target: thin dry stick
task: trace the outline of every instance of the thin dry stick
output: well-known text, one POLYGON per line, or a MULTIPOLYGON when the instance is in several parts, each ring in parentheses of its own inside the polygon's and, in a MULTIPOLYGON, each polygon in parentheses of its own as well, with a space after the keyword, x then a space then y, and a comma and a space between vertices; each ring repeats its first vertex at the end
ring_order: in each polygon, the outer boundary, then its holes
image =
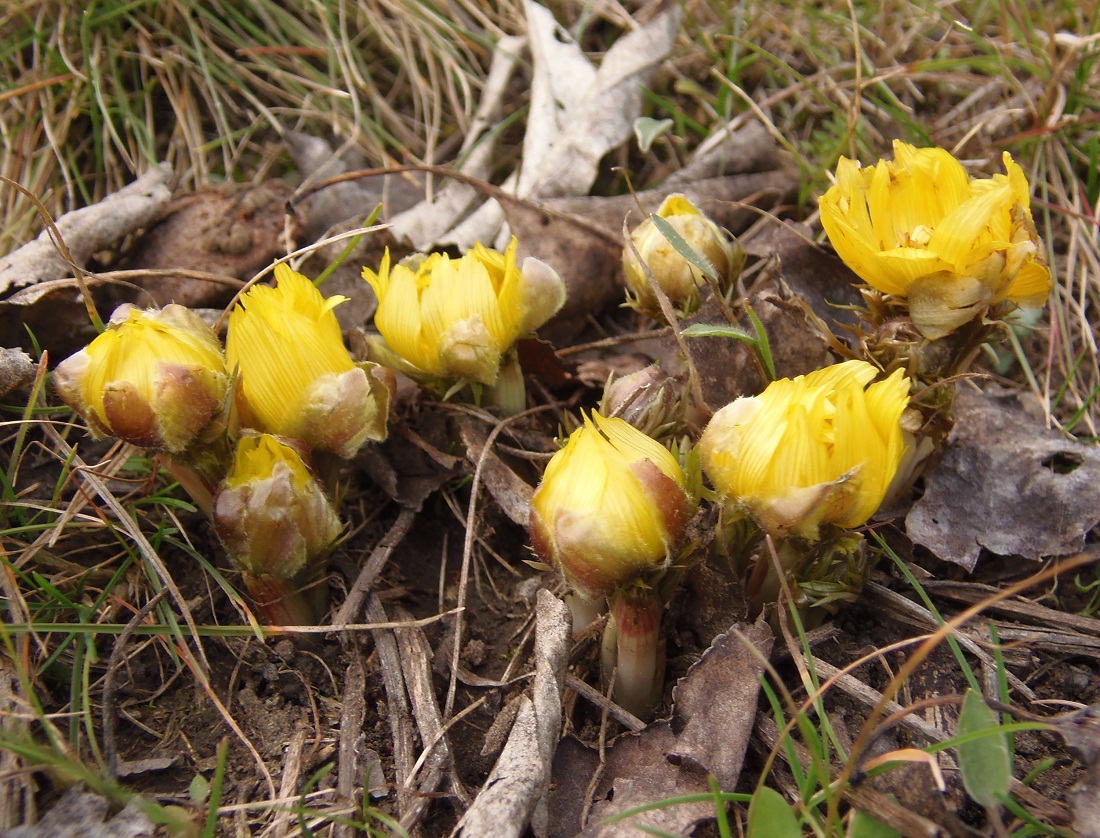
MULTIPOLYGON (((410 718, 405 685, 401 667, 399 650, 393 631, 380 629, 372 632, 380 663, 387 699, 388 714, 394 746, 394 756, 399 813, 404 817, 414 810, 416 803, 407 785, 414 763, 414 739, 412 722, 410 718)), ((376 594, 371 594, 367 600, 366 613, 371 621, 383 622, 387 620, 386 614, 376 594)))
MULTIPOLYGON (((365 674, 361 652, 357 645, 349 645, 348 652, 352 657, 346 671, 341 709, 336 792, 338 804, 353 804, 354 787, 359 779, 356 770, 356 743, 359 738, 366 715, 365 700, 365 674)), ((353 838, 357 830, 349 824, 336 824, 333 838, 353 838)), ((367 794, 371 778, 362 778, 363 794, 367 794)))
POLYGON ((417 511, 409 508, 403 508, 389 530, 377 544, 368 560, 364 565, 348 593, 347 598, 333 619, 333 624, 325 630, 345 630, 350 626, 362 607, 363 603, 393 551, 407 535, 415 519, 417 511))
MULTIPOLYGON (((300 728, 293 735, 285 750, 284 763, 279 792, 279 799, 294 799, 298 786, 302 768, 306 732, 304 728, 300 728)), ((270 829, 274 838, 286 838, 292 819, 296 819, 297 815, 292 811, 282 811, 275 809, 276 820, 270 829)))
POLYGON ((168 592, 166 588, 157 593, 135 614, 115 641, 103 679, 102 694, 102 732, 108 777, 117 779, 117 763, 118 759, 116 736, 117 714, 115 704, 115 676, 121 665, 123 652, 131 637, 138 626, 163 598, 168 592))
POLYGON ((462 644, 463 619, 472 553, 478 499, 483 468, 496 438, 511 422, 548 410, 557 408, 556 403, 539 406, 499 420, 492 416, 475 410, 469 410, 470 415, 496 422, 495 426, 488 436, 476 464, 470 490, 470 500, 466 517, 466 525, 458 593, 457 612, 455 622, 455 637, 450 664, 451 672, 446 701, 443 711, 444 718, 451 718, 458 681, 458 666, 462 644))
MULTIPOLYGON (((414 773, 426 759, 427 766, 426 774, 416 785, 417 803, 413 810, 402 818, 402 827, 410 831, 427 812, 427 804, 443 779, 445 770, 453 768, 453 759, 449 744, 443 734, 443 722, 435 696, 429 662, 431 650, 420 628, 403 628, 394 631, 401 657, 403 675, 423 749, 421 756, 410 771, 406 781, 411 785, 414 779, 414 773)), ((450 776, 451 785, 457 796, 464 797, 465 793, 452 769, 450 776)), ((399 616, 406 616, 405 612, 399 610, 399 616)))

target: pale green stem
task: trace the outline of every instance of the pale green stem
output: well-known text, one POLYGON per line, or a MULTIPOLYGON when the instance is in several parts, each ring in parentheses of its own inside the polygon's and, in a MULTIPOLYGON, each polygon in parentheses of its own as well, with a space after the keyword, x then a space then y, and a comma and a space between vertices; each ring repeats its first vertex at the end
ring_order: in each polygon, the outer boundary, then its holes
POLYGON ((649 718, 661 696, 664 670, 664 652, 660 636, 662 605, 654 590, 638 587, 618 590, 611 598, 611 611, 602 646, 602 662, 605 679, 614 678, 613 697, 618 704, 642 720, 649 718))
POLYGON ((517 355, 513 351, 502 365, 496 382, 488 391, 490 405, 498 408, 503 416, 512 416, 524 411, 527 407, 525 386, 522 369, 517 355))
POLYGON ((606 599, 590 599, 575 592, 563 596, 564 601, 570 610, 574 635, 580 634, 599 618, 607 609, 606 599))
POLYGON ((166 452, 158 452, 158 458, 164 468, 183 488, 202 512, 206 515, 208 519, 213 520, 214 494, 216 488, 201 470, 185 463, 181 459, 166 452))

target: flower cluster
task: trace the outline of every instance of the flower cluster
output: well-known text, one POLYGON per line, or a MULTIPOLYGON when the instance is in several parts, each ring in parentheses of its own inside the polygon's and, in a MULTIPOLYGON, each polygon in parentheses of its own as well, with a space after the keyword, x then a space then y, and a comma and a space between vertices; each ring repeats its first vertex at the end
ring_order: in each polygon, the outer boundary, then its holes
POLYGON ((384 440, 393 384, 391 373, 371 362, 355 363, 346 349, 333 310, 344 298, 324 298, 307 278, 280 263, 275 269, 276 287, 257 286, 245 293, 230 315, 225 354, 212 329, 193 312, 174 304, 159 310, 120 309, 109 328, 84 349, 58 366, 53 380, 60 397, 84 417, 95 436, 109 436, 162 453, 165 464, 211 517, 220 539, 268 622, 315 623, 326 601, 320 583, 325 561, 342 528, 328 488, 309 464, 316 456, 352 457, 368 440, 384 440))
MULTIPOLYGON (((1029 187, 1020 167, 1005 153, 1003 174, 974 179, 947 151, 894 144, 895 158, 866 168, 841 158, 834 185, 820 201, 822 224, 838 254, 864 283, 862 322, 848 341, 829 335, 839 361, 803 376, 780 379, 711 413, 675 377, 653 367, 609 384, 599 411, 589 411, 550 461, 530 502, 530 544, 543 564, 558 570, 569 590, 576 630, 587 630, 603 612, 601 659, 616 701, 644 717, 659 699, 663 666, 661 615, 685 570, 707 552, 726 558, 757 611, 787 596, 803 615, 815 620, 858 595, 871 561, 860 530, 917 472, 950 426, 952 383, 1015 305, 1039 305, 1050 290, 1050 274, 1029 206, 1029 187), (698 435, 665 444, 673 429, 698 435)), ((215 333, 194 313, 175 305, 156 311, 121 308, 102 335, 55 370, 56 390, 98 437, 109 435, 157 451, 209 515, 220 539, 269 621, 316 621, 324 604, 324 562, 343 532, 333 485, 340 459, 352 459, 368 442, 385 440, 397 372, 449 399, 462 393, 514 415, 527 407, 518 345, 563 308, 567 286, 553 268, 531 257, 518 264, 515 238, 502 254, 478 244, 458 258, 435 251, 392 263, 390 253, 361 273, 378 300, 367 362, 356 362, 345 347, 334 310, 345 298, 323 296, 309 279, 281 264, 274 268, 275 285, 251 287, 230 312, 224 353, 215 333)), ((671 322, 696 310, 709 292, 733 320, 732 290, 746 258, 741 246, 685 196, 673 194, 631 234, 621 257, 628 304, 648 316, 671 322)), ((763 324, 748 310, 757 334, 735 333, 767 348, 763 324)))
POLYGON ((309 279, 283 263, 274 267, 275 286, 256 285, 243 294, 229 315, 224 352, 213 330, 196 313, 175 304, 160 310, 119 309, 105 333, 56 368, 54 379, 59 396, 85 419, 95 437, 111 436, 160 453, 163 462, 212 520, 218 535, 268 622, 316 622, 324 608, 323 564, 342 531, 334 500, 335 458, 352 459, 367 442, 384 440, 396 381, 391 368, 445 391, 466 385, 487 389, 493 401, 510 413, 524 409, 523 382, 514 344, 559 311, 565 299, 565 284, 551 268, 532 258, 517 267, 515 239, 502 254, 478 245, 458 260, 439 253, 412 258, 390 269, 388 252, 378 273, 363 269, 380 301, 375 321, 382 335, 372 346, 378 361, 355 362, 346 348, 334 310, 346 297, 324 297, 309 279))

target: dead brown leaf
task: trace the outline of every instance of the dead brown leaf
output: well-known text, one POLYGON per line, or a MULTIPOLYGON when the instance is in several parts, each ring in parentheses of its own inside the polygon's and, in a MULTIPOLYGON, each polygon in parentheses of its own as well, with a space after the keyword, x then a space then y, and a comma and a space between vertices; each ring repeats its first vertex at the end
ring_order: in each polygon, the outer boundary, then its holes
MULTIPOLYGON (((287 252, 287 239, 293 240, 299 231, 295 222, 288 229, 285 207, 291 191, 281 180, 270 180, 258 185, 228 184, 204 190, 177 194, 164 208, 158 221, 139 239, 120 265, 123 269, 195 271, 247 281, 287 252)), ((160 306, 172 302, 191 307, 220 308, 229 302, 236 290, 225 285, 186 277, 152 275, 138 281, 160 306)))
POLYGON ((925 492, 905 518, 909 537, 941 558, 973 571, 982 548, 1000 556, 1017 555, 1033 560, 1077 552, 1084 548, 1086 534, 1100 522, 1100 449, 1083 444, 1045 427, 1025 413, 1015 395, 984 394, 961 390, 956 403, 956 422, 940 464, 928 479, 925 492))
MULTIPOLYGON (((711 802, 671 805, 608 824, 603 820, 640 806, 682 795, 710 792, 707 774, 713 774, 727 791, 736 785, 755 718, 759 679, 773 642, 772 632, 764 622, 735 626, 720 636, 674 688, 674 712, 671 720, 653 723, 638 733, 623 735, 607 749, 605 762, 596 785, 593 806, 581 834, 605 838, 636 835, 642 826, 684 836, 703 821, 714 818, 714 806, 711 802)), ((555 763, 554 782, 558 789, 551 799, 551 811, 562 820, 559 830, 581 826, 576 800, 567 798, 565 789, 571 796, 594 771, 592 755, 571 746, 560 750, 555 763)))

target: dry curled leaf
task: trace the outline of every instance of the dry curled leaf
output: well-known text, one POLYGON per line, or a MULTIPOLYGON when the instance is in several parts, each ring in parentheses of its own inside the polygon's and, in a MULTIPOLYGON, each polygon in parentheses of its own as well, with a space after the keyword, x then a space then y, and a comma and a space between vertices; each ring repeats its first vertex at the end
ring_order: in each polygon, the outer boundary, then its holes
POLYGON ((928 479, 923 497, 914 504, 906 519, 906 529, 913 542, 925 546, 938 557, 973 571, 982 548, 1001 556, 1015 555, 1034 560, 1083 550, 1086 534, 1100 522, 1100 450, 1046 428, 1022 410, 1015 395, 1000 396, 961 391, 956 402, 956 422, 939 465, 928 479))
POLYGON ((606 824, 605 819, 640 806, 679 795, 710 793, 707 775, 712 773, 726 791, 735 788, 754 722, 760 675, 773 644, 772 632, 764 622, 753 625, 737 625, 720 635, 675 687, 673 719, 654 723, 637 733, 620 737, 608 748, 586 825, 579 822, 581 809, 575 798, 578 789, 586 789, 598 763, 591 751, 579 750, 574 743, 560 750, 554 766, 554 789, 549 806, 558 822, 554 835, 580 834, 602 838, 634 837, 643 827, 686 836, 701 822, 714 818, 714 806, 710 801, 657 808, 627 819, 606 824))

